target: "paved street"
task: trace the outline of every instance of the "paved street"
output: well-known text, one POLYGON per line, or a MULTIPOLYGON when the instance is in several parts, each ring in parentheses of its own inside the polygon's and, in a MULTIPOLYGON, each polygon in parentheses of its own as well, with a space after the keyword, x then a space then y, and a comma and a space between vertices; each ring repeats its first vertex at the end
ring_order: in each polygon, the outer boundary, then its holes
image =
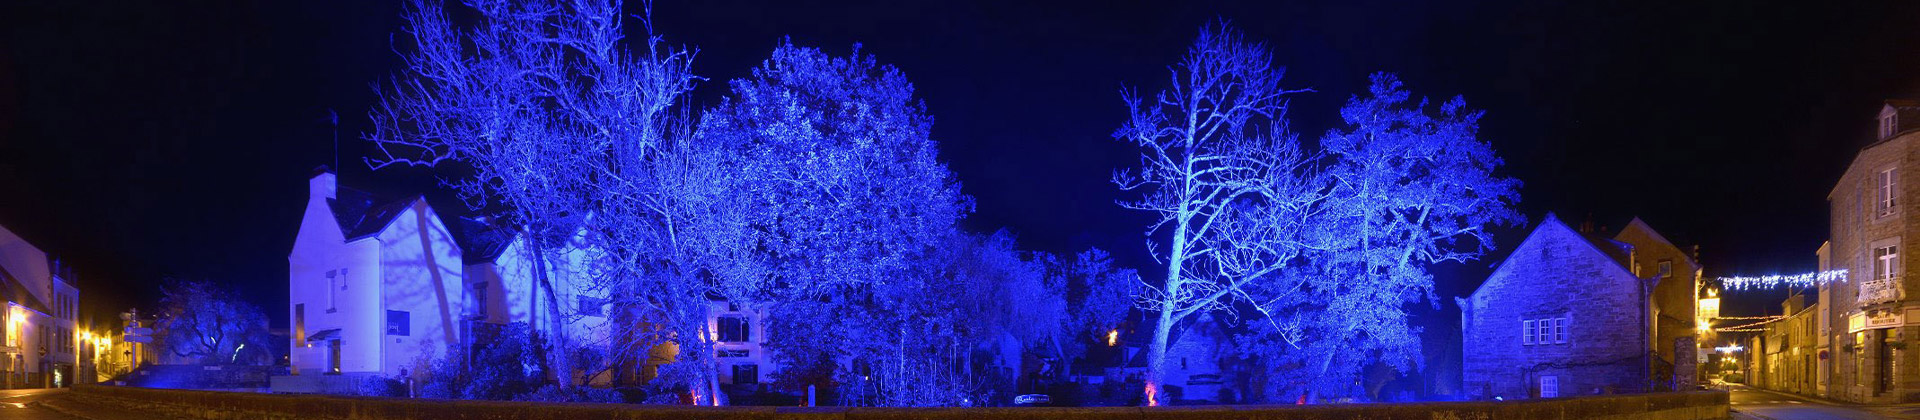
POLYGON ((1781 420, 1801 420, 1852 419, 1870 420, 1893 419, 1920 419, 1920 407, 1863 407, 1831 404, 1789 394, 1738 387, 1731 392, 1731 406, 1735 413, 1735 418, 1750 418, 1781 420))
POLYGON ((75 418, 42 407, 30 406, 29 403, 45 398, 63 394, 68 391, 64 389, 26 389, 22 390, 0 390, 0 420, 70 420, 75 418))

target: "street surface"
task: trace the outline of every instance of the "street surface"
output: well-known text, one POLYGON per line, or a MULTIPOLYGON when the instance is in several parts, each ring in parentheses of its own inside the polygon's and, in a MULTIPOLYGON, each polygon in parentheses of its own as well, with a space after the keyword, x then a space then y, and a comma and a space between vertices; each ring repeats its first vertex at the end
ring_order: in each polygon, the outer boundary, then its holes
POLYGON ((0 390, 0 420, 72 420, 77 418, 69 416, 41 407, 28 404, 45 398, 63 394, 68 391, 64 389, 19 389, 17 390, 0 390))
POLYGON ((1730 400, 1735 419, 1810 420, 1842 419, 1849 420, 1920 419, 1920 407, 1879 406, 1867 407, 1829 403, 1790 394, 1752 389, 1742 386, 1737 386, 1731 391, 1730 400))

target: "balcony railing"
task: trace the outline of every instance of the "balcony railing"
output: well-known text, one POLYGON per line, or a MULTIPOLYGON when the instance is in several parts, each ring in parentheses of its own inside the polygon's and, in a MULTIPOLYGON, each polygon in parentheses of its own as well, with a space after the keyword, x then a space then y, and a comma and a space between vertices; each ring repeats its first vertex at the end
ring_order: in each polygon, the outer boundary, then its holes
POLYGON ((1858 304, 1863 305, 1869 305, 1900 300, 1903 294, 1900 279, 1896 278, 1869 280, 1862 282, 1858 290, 1858 304))

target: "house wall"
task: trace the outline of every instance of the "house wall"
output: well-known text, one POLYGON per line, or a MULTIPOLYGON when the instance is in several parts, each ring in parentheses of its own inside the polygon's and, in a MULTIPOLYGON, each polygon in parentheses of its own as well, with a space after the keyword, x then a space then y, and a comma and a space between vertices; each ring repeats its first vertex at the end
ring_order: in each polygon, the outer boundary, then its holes
POLYGON ((1476 398, 1519 398, 1539 395, 1539 377, 1550 375, 1557 378, 1560 396, 1613 392, 1635 392, 1646 389, 1645 333, 1641 282, 1573 230, 1549 214, 1467 301, 1463 311, 1463 343, 1465 391, 1476 398), (1524 346, 1521 335, 1524 319, 1568 317, 1568 343, 1524 346))
MULTIPOLYGON (((581 312, 582 297, 606 303, 609 294, 597 286, 592 276, 597 274, 589 263, 594 259, 593 250, 586 247, 585 229, 565 244, 549 252, 559 253, 558 259, 549 263, 547 279, 553 290, 550 299, 546 286, 538 285, 536 254, 521 234, 492 262, 468 266, 468 292, 473 291, 472 283, 487 283, 486 307, 479 309, 489 322, 504 323, 525 322, 538 331, 550 330, 556 302, 567 339, 574 344, 603 349, 614 334, 609 319, 613 312, 610 305, 603 305, 597 316, 581 312)), ((603 383, 612 379, 610 375, 598 375, 584 380, 595 383, 603 383)))
MULTIPOLYGON (((1168 346, 1166 363, 1170 368, 1165 376, 1164 385, 1179 391, 1173 395, 1175 400, 1202 400, 1219 402, 1224 381, 1222 363, 1227 356, 1222 347, 1230 344, 1229 337, 1219 329, 1210 316, 1203 316, 1183 332, 1180 337, 1168 346), (1213 375, 1210 379, 1202 375, 1213 375)), ((1235 392, 1234 399, 1245 397, 1235 392)))
POLYGON ((1692 260, 1690 253, 1677 247, 1639 219, 1634 219, 1615 239, 1633 245, 1635 275, 1644 278, 1660 276, 1660 264, 1667 261, 1671 268, 1665 277, 1656 279, 1648 315, 1656 321, 1653 325, 1655 338, 1652 348, 1669 376, 1662 375, 1659 379, 1672 381, 1666 389, 1688 389, 1695 383, 1696 363, 1696 321, 1698 280, 1702 268, 1692 260))
POLYGON ((331 328, 341 330, 341 368, 342 373, 380 371, 380 342, 384 332, 381 321, 384 314, 380 306, 381 243, 373 238, 364 238, 351 242, 346 241, 326 201, 333 193, 333 174, 322 174, 315 177, 310 186, 310 195, 289 261, 289 321, 295 323, 290 339, 289 361, 296 374, 319 374, 328 368, 328 350, 325 342, 307 343, 305 337, 331 328), (327 272, 333 272, 339 280, 329 280, 327 272))
POLYGON ((378 303, 371 316, 376 322, 357 332, 377 337, 380 354, 377 371, 390 376, 422 371, 435 360, 449 356, 449 348, 458 348, 467 329, 465 312, 468 296, 462 277, 463 266, 459 249, 448 231, 424 200, 417 200, 378 235, 380 271, 377 297, 368 301, 378 303), (388 317, 395 311, 406 312, 406 321, 388 317), (390 329, 388 323, 400 323, 404 336, 390 329))
POLYGON ((1920 235, 1910 234, 1909 227, 1920 223, 1920 211, 1915 211, 1916 188, 1920 181, 1920 157, 1913 145, 1920 132, 1907 132, 1861 150, 1829 195, 1830 213, 1830 267, 1848 270, 1848 281, 1822 287, 1832 305, 1825 309, 1829 326, 1827 367, 1830 372, 1826 397, 1855 402, 1887 403, 1920 401, 1920 369, 1906 368, 1920 362, 1914 353, 1898 347, 1913 348, 1920 340, 1920 301, 1914 300, 1917 272, 1912 260, 1914 247, 1920 245, 1920 235), (1896 271, 1902 291, 1897 302, 1866 304, 1857 299, 1862 283, 1873 278, 1875 245, 1897 244, 1901 255, 1896 271), (1875 205, 1878 171, 1897 167, 1896 206, 1892 214, 1881 216, 1875 205), (1865 312, 1904 318, 1898 325, 1858 330, 1849 327, 1851 317, 1865 312))
POLYGON ((774 358, 765 346, 768 336, 765 326, 766 309, 743 305, 736 309, 724 301, 710 301, 707 329, 718 337, 719 319, 724 316, 746 317, 749 327, 747 342, 720 342, 715 344, 716 356, 723 351, 744 351, 748 353, 744 357, 715 357, 717 372, 723 384, 735 384, 733 376, 734 366, 743 365, 755 365, 757 370, 757 383, 769 383, 778 366, 773 362, 774 358))

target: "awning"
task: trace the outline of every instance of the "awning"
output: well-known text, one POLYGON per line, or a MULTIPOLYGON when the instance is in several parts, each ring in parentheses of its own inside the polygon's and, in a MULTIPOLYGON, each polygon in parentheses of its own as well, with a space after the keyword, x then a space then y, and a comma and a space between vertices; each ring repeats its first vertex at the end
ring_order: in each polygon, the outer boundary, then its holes
POLYGON ((326 329, 310 335, 306 338, 307 343, 333 340, 338 340, 340 335, 340 329, 326 329))

